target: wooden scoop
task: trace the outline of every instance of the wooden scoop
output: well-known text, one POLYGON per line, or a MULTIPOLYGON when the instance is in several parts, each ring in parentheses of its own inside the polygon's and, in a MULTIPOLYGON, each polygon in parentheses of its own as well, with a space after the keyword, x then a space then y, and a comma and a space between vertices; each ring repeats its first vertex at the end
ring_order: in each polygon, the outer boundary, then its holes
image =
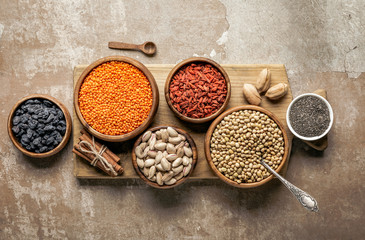
POLYGON ((108 47, 112 49, 123 49, 134 50, 138 50, 146 54, 147 55, 151 55, 155 54, 156 50, 156 45, 152 42, 148 41, 144 43, 139 45, 126 43, 120 42, 110 42, 108 43, 108 47))

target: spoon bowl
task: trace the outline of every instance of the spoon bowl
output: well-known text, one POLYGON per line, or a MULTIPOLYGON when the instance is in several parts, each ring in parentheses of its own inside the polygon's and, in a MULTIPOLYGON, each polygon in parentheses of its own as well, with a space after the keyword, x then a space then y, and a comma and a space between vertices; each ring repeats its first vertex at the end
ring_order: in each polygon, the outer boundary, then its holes
POLYGON ((148 55, 152 55, 155 54, 156 50, 156 46, 155 43, 149 41, 144 43, 143 43, 140 48, 141 51, 148 55))

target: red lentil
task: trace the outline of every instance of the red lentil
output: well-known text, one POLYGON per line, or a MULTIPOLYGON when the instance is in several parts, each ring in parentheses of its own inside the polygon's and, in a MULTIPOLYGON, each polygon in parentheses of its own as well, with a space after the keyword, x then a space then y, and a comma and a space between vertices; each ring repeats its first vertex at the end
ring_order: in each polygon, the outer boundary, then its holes
POLYGON ((183 67, 173 76, 169 88, 169 96, 174 107, 177 111, 186 116, 192 118, 203 118, 211 115, 218 111, 225 101, 227 94, 227 86, 224 78, 218 69, 209 64, 201 63, 193 63, 183 67))
POLYGON ((92 70, 82 83, 79 93, 79 102, 80 110, 86 122, 98 132, 108 135, 121 135, 132 131, 140 126, 147 118, 152 106, 152 90, 149 82, 146 76, 139 69, 132 65, 124 62, 116 61, 111 61, 100 65, 92 70))

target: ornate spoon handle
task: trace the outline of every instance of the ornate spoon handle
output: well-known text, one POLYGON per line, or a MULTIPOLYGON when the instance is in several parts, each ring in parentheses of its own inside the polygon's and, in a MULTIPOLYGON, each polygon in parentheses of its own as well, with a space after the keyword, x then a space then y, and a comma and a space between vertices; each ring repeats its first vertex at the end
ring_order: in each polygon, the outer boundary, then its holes
POLYGON ((319 210, 317 202, 314 198, 307 193, 292 184, 285 179, 281 176, 262 160, 261 159, 261 164, 264 166, 280 180, 292 193, 303 206, 307 209, 311 211, 318 212, 319 210))

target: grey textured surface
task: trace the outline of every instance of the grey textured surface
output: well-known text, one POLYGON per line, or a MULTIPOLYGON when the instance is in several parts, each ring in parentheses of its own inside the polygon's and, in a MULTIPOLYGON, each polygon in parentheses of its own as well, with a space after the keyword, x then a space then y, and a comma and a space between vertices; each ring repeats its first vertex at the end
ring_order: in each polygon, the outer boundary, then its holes
POLYGON ((365 178, 365 130, 361 125, 364 120, 365 60, 365 1, 342 1, 179 1, 0 1, 0 102, 1 106, 0 173, 0 239, 235 239, 364 239, 365 186, 363 182, 365 178), (146 186, 140 181, 79 181, 72 176, 72 141, 58 156, 42 161, 26 158, 12 145, 6 131, 6 122, 9 111, 18 99, 32 93, 49 94, 59 99, 72 111, 72 70, 75 65, 88 64, 101 57, 118 54, 133 57, 144 63, 175 63, 191 56, 207 56, 221 63, 285 63, 294 96, 321 88, 326 89, 335 114, 335 124, 329 136, 329 148, 323 153, 314 151, 298 140, 294 140, 291 158, 286 178, 315 197, 320 205, 320 212, 316 214, 305 211, 279 182, 274 181, 261 188, 251 190, 235 189, 218 181, 189 182, 173 190, 159 191, 146 186), (155 41, 159 50, 155 57, 147 57, 138 52, 109 50, 107 41, 120 41, 141 43, 147 40, 155 41))

